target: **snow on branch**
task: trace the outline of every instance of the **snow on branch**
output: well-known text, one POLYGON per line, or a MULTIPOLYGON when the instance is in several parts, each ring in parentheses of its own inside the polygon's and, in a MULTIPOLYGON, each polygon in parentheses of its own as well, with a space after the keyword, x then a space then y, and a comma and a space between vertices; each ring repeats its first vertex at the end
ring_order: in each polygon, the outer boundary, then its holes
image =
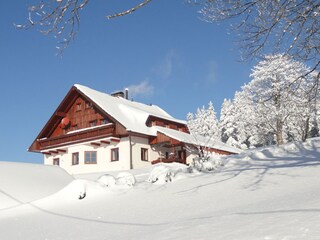
POLYGON ((47 1, 42 1, 38 4, 28 8, 29 13, 28 16, 28 22, 25 24, 14 25, 19 29, 28 29, 32 27, 38 27, 40 32, 45 35, 52 35, 58 40, 58 44, 57 48, 61 54, 63 51, 75 37, 79 29, 80 21, 80 11, 88 4, 90 0, 45 0, 47 1))
POLYGON ((319 62, 320 40, 319 36, 320 26, 320 0, 309 1, 303 0, 289 0, 285 1, 265 0, 266 1, 253 0, 249 1, 245 0, 189 0, 189 1, 201 6, 200 13, 205 21, 212 22, 230 21, 233 30, 237 31, 241 50, 245 59, 262 56, 266 53, 276 53, 283 52, 292 56, 298 61, 311 62, 318 69, 314 69, 319 71, 319 62))
MULTIPOLYGON (((47 35, 51 35, 58 40, 58 44, 57 48, 60 55, 68 46, 78 33, 80 26, 80 11, 84 9, 88 4, 91 0, 42 0, 37 4, 29 7, 28 10, 27 24, 15 24, 16 29, 28 29, 32 27, 36 27, 42 34, 47 35)), ((119 13, 114 14, 106 16, 109 19, 124 16, 131 13, 144 6, 148 4, 152 0, 145 0, 134 7, 119 13)))
POLYGON ((150 0, 146 0, 142 2, 136 6, 127 10, 123 11, 122 12, 110 15, 107 16, 107 19, 113 19, 111 18, 121 17, 132 13, 138 9, 146 5, 152 1, 150 0))

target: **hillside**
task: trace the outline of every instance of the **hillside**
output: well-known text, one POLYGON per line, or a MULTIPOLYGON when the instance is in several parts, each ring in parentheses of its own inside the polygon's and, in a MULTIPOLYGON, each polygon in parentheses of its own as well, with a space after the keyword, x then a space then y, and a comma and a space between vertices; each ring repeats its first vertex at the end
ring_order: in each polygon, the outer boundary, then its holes
MULTIPOLYGON (((137 181, 133 187, 112 183, 108 188, 95 180, 102 174, 82 175, 68 184, 69 179, 62 188, 61 184, 57 184, 54 189, 62 189, 51 195, 47 193, 40 199, 30 202, 22 202, 9 207, 0 199, 0 235, 6 239, 155 239, 203 239, 226 240, 278 240, 299 239, 315 240, 320 239, 320 137, 303 143, 292 143, 279 147, 266 148, 249 151, 223 159, 225 166, 213 172, 207 173, 188 173, 186 167, 179 165, 164 165, 158 168, 158 174, 169 168, 177 174, 171 177, 172 182, 147 182, 151 169, 133 171, 137 181), (85 196, 81 201, 78 196, 85 196)), ((11 183, 20 179, 25 182, 28 170, 20 172, 21 175, 11 175, 7 167, 6 172, 6 184, 1 177, 1 193, 9 197, 6 193, 11 191, 11 183)), ((16 184, 14 192, 18 192, 21 198, 34 190, 35 185, 31 184, 19 189, 16 184)), ((60 179, 61 173, 57 172, 57 176, 49 175, 48 179, 60 179)), ((3 170, 8 163, 1 163, 0 168, 0 177, 3 170)), ((46 188, 47 181, 40 180, 44 182, 37 187, 46 188)), ((21 170, 28 165, 18 166, 21 170)))

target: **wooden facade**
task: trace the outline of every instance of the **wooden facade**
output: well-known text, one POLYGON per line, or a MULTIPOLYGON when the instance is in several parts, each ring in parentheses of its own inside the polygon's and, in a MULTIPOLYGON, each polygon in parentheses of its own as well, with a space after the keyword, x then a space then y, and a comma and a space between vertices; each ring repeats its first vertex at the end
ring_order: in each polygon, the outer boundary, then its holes
POLYGON ((181 123, 175 122, 169 120, 163 119, 158 118, 154 116, 150 116, 146 122, 146 124, 148 127, 157 126, 166 127, 172 129, 181 131, 187 133, 189 133, 189 131, 186 125, 181 123))
POLYGON ((30 147, 28 151, 39 152, 52 148, 61 147, 71 144, 79 143, 112 136, 117 138, 128 134, 124 127, 116 120, 114 119, 105 112, 90 99, 83 95, 73 86, 66 96, 40 133, 30 147))

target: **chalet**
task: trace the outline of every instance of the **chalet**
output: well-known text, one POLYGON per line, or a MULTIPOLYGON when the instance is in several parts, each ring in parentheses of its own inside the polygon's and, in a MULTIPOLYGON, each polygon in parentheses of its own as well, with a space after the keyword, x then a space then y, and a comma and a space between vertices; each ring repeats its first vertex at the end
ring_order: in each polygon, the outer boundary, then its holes
MULTIPOLYGON (((44 163, 50 165, 59 165, 71 174, 116 170, 125 170, 144 167, 157 162, 165 162, 176 161, 187 164, 196 156, 195 146, 201 145, 198 138, 194 138, 189 132, 185 121, 174 118, 158 106, 145 104, 128 100, 128 92, 120 92, 110 95, 77 84, 72 87, 31 145, 28 151, 42 153, 44 157, 44 163)), ((237 153, 236 149, 218 141, 212 141, 209 145, 210 151, 220 154, 230 154, 237 153)))

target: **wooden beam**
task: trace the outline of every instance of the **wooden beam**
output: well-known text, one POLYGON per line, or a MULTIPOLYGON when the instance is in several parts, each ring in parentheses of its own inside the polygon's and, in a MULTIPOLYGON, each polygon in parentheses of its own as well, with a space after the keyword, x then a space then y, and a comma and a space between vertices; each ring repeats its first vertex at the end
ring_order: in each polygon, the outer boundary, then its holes
POLYGON ((65 153, 67 152, 67 150, 61 149, 57 149, 58 152, 65 153))
POLYGON ((51 153, 49 152, 42 152, 42 154, 47 155, 51 155, 51 153))
POLYGON ((90 144, 94 146, 100 146, 101 144, 97 142, 91 142, 90 144))
POLYGON ((65 114, 67 113, 58 111, 54 113, 56 114, 55 115, 60 117, 64 117, 67 115, 65 114))
POLYGON ((110 141, 104 140, 103 140, 99 142, 101 142, 101 144, 110 144, 110 141))
POLYGON ((58 154, 58 151, 54 150, 50 150, 49 153, 54 154, 58 154))
POLYGON ((110 138, 110 141, 115 142, 120 142, 120 139, 118 138, 110 138))

